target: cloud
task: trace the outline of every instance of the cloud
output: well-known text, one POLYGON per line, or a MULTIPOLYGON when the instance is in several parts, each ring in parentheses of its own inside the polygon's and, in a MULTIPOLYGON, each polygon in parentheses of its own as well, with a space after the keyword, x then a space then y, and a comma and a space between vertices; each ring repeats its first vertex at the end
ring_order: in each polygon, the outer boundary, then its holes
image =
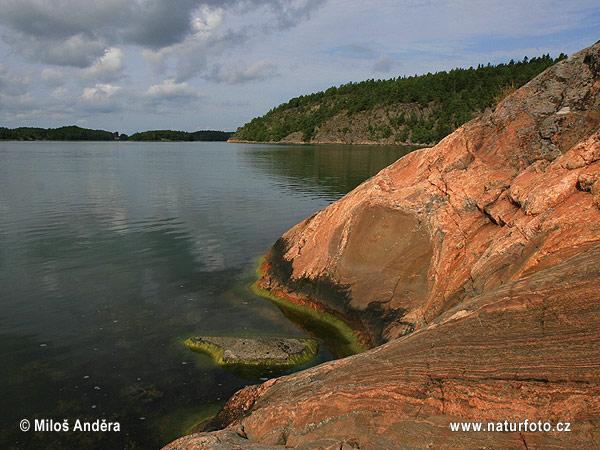
POLYGON ((31 81, 29 77, 22 77, 15 75, 9 71, 6 67, 0 65, 0 89, 2 93, 12 96, 16 96, 26 94, 29 88, 31 81))
POLYGON ((124 40, 129 43, 156 49, 163 48, 183 41, 191 33, 191 26, 190 17, 192 12, 197 6, 199 2, 182 0, 174 4, 170 1, 143 1, 130 2, 136 5, 131 7, 131 21, 129 25, 124 24, 123 33, 124 40))
POLYGON ((255 10, 265 6, 271 13, 271 17, 265 18, 265 24, 275 22, 282 27, 289 27, 307 19, 312 11, 323 4, 326 0, 178 0, 176 5, 170 0, 65 0, 58 2, 50 2, 43 0, 0 0, 0 21, 10 28, 24 35, 45 40, 61 40, 65 41, 74 36, 85 36, 92 40, 102 39, 111 44, 120 43, 140 45, 145 48, 159 49, 183 42, 188 36, 212 31, 220 25, 223 19, 224 10, 255 10))
POLYGON ((91 113, 114 113, 121 110, 126 100, 121 96, 117 96, 116 94, 121 91, 121 87, 108 84, 99 83, 92 87, 84 88, 82 95, 80 97, 80 101, 76 106, 76 108, 84 112, 91 113))
POLYGON ((350 54, 359 57, 369 57, 373 55, 374 51, 366 45, 352 43, 343 47, 343 49, 350 54))
POLYGON ((115 95, 121 88, 121 87, 108 84, 97 84, 93 87, 85 88, 81 97, 83 99, 87 101, 94 101, 103 100, 111 97, 115 95))
POLYGON ((225 69, 218 65, 214 66, 207 78, 214 81, 221 82, 225 82, 229 84, 238 84, 253 81, 262 81, 274 77, 277 72, 277 64, 268 59, 264 59, 248 66, 243 64, 239 66, 225 69))
POLYGON ((82 35, 74 35, 65 40, 41 39, 34 39, 29 36, 23 36, 16 39, 15 46, 20 51, 29 55, 34 60, 54 65, 75 67, 82 68, 88 67, 95 59, 103 54, 106 44, 101 40, 94 40, 82 35))
POLYGON ((51 94, 50 95, 55 98, 60 99, 67 97, 68 93, 69 93, 68 89, 63 86, 60 86, 53 90, 51 94))
POLYGON ((103 56, 97 58, 93 65, 83 70, 82 74, 84 78, 99 81, 107 82, 116 80, 120 78, 125 67, 123 60, 124 56, 122 51, 119 48, 114 47, 107 49, 103 56))
POLYGON ((195 37, 205 38, 210 36, 221 24, 223 21, 224 12, 222 8, 212 9, 205 5, 194 12, 191 17, 191 28, 192 32, 195 37))
POLYGON ((146 100, 157 103, 164 102, 196 100, 201 97, 201 94, 191 87, 185 82, 178 83, 173 79, 166 79, 160 83, 153 85, 145 92, 143 96, 146 100))
POLYGON ((600 12, 596 1, 563 2, 532 0, 525 9, 515 0, 441 0, 434 2, 423 0, 361 2, 353 0, 157 0, 0 0, 0 66, 0 114, 31 114, 38 109, 47 113, 31 119, 51 122, 50 118, 60 114, 71 124, 79 118, 89 118, 89 124, 123 120, 130 129, 147 126, 149 116, 159 124, 177 115, 177 124, 193 120, 231 129, 291 97, 324 89, 334 84, 405 73, 410 75, 486 63, 493 63, 551 52, 554 57, 562 51, 570 53, 597 40, 600 12), (264 82, 265 89, 248 89, 244 84, 264 82), (120 110, 128 113, 122 115, 95 114, 120 110), (211 92, 204 102, 199 92, 211 92), (244 102, 245 107, 232 104, 232 100, 244 102))
MULTIPOLYGON (((313 11, 325 4, 326 0, 298 0, 294 1, 286 0, 271 0, 264 2, 272 12, 275 19, 275 23, 280 30, 289 29, 310 18, 313 11)), ((254 4, 263 2, 256 2, 255 0, 254 4)), ((271 29, 271 26, 266 27, 271 29)))
POLYGON ((2 110, 9 111, 15 113, 19 113, 26 112, 30 111, 33 106, 36 106, 36 100, 33 96, 28 93, 23 94, 19 95, 5 95, 3 92, 0 96, 0 104, 2 104, 2 110))
POLYGON ((9 31, 4 34, 11 45, 33 60, 49 64, 89 69, 83 75, 86 79, 107 82, 117 80, 123 69, 123 59, 112 53, 126 45, 139 47, 143 57, 159 73, 169 72, 178 81, 184 81, 201 74, 207 70, 212 60, 221 57, 223 53, 265 33, 291 28, 310 17, 311 13, 324 4, 325 0, 179 0, 175 4, 170 0, 65 0, 58 2, 48 2, 44 0, 0 0, 0 24, 9 31))
POLYGON ((65 76, 63 72, 59 70, 51 68, 46 68, 42 70, 41 75, 42 80, 49 86, 55 87, 62 86, 65 82, 65 76))
POLYGON ((230 50, 236 46, 244 44, 247 40, 247 36, 243 34, 229 30, 229 31, 220 35, 209 36, 205 38, 192 37, 183 42, 176 45, 155 51, 147 49, 141 52, 143 57, 154 69, 157 73, 162 74, 171 68, 175 79, 179 82, 185 81, 201 74, 206 71, 209 65, 209 60, 216 58, 230 50))
POLYGON ((386 73, 391 71, 396 64, 394 60, 387 55, 381 55, 375 62, 373 66, 373 70, 377 72, 384 72, 386 73))

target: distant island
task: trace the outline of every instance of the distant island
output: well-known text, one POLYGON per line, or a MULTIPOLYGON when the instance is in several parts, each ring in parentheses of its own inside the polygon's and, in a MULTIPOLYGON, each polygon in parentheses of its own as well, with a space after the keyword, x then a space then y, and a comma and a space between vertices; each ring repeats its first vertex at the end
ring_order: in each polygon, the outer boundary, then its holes
POLYGON ((561 54, 556 58, 546 55, 495 65, 489 64, 467 69, 460 68, 417 76, 391 78, 387 80, 368 80, 357 83, 352 82, 320 92, 294 98, 272 109, 264 115, 253 119, 242 127, 231 137, 230 142, 328 143, 349 144, 386 144, 433 145, 465 123, 497 104, 508 95, 557 62, 566 59, 567 55, 561 54))
POLYGON ((0 126, 0 140, 37 141, 153 141, 165 141, 169 142, 178 141, 227 141, 234 132, 229 132, 209 130, 205 130, 190 132, 167 130, 154 130, 135 133, 130 136, 116 132, 111 132, 103 130, 88 129, 75 126, 66 126, 58 128, 48 128, 22 127, 11 129, 0 126))

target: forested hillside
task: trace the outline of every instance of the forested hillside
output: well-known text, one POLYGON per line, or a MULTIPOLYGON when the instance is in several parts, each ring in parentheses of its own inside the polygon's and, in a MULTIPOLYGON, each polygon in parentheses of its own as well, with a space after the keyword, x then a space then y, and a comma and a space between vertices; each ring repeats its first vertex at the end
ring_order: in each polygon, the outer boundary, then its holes
POLYGON ((276 107, 263 116, 254 119, 239 129, 232 137, 233 141, 290 142, 413 144, 434 144, 460 126, 478 115, 555 63, 567 57, 563 54, 554 59, 548 55, 496 65, 480 65, 476 68, 463 69, 459 68, 427 75, 394 78, 387 80, 369 80, 332 87, 323 92, 298 97, 276 107))

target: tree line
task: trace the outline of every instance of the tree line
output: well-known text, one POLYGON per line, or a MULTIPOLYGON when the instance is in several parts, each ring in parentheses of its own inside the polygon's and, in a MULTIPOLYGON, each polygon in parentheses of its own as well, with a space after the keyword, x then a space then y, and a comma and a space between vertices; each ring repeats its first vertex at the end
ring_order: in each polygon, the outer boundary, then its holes
POLYGON ((138 132, 129 136, 128 140, 133 141, 204 141, 226 141, 234 132, 215 131, 211 130, 205 130, 190 132, 167 130, 153 130, 151 131, 138 132))
POLYGON ((109 141, 119 139, 118 133, 101 130, 86 129, 76 126, 67 126, 58 128, 51 129, 28 127, 22 127, 11 129, 0 126, 0 140, 20 140, 24 141, 41 140, 54 140, 61 141, 65 140, 82 141, 109 141))
POLYGON ((234 133, 221 131, 205 130, 190 132, 167 130, 157 130, 135 133, 130 136, 116 132, 101 130, 88 129, 75 126, 66 126, 58 128, 48 128, 22 127, 11 129, 0 126, 0 140, 36 141, 41 140, 64 141, 175 141, 225 141, 234 133))
POLYGON ((254 141, 276 142, 294 132, 301 132, 303 141, 309 142, 322 127, 327 125, 328 120, 343 113, 347 116, 348 127, 337 131, 352 132, 352 118, 377 110, 382 110, 387 118, 381 120, 369 119, 368 131, 374 140, 392 137, 399 143, 435 143, 481 113, 549 67, 568 56, 561 53, 559 57, 554 59, 548 54, 539 57, 495 65, 488 64, 466 69, 460 68, 417 76, 405 76, 383 80, 372 79, 360 82, 351 82, 319 92, 294 98, 274 108, 263 116, 255 118, 236 131, 234 139, 254 141))

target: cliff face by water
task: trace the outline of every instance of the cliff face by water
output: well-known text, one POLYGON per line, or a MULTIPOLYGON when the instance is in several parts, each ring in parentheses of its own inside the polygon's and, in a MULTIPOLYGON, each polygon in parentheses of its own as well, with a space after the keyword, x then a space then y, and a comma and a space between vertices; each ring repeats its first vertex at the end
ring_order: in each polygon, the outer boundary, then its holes
POLYGON ((545 71, 483 116, 464 125, 433 148, 418 150, 404 157, 333 204, 288 231, 267 254, 258 285, 283 298, 334 313, 356 330, 365 345, 375 347, 367 352, 244 389, 232 397, 217 419, 225 430, 182 438, 168 448, 244 448, 271 449, 287 447, 300 449, 485 448, 600 448, 600 167, 600 42, 545 71), (520 422, 571 422, 571 432, 451 432, 450 422, 520 422))

